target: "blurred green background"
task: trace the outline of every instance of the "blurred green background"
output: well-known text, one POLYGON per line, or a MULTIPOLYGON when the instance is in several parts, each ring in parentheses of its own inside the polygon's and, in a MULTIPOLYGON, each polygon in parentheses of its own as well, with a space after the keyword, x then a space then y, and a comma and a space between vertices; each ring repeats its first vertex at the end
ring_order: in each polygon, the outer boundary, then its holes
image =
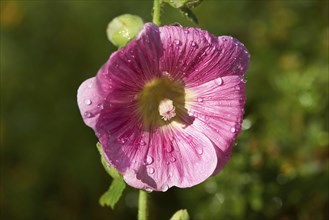
MULTIPOLYGON (((243 42, 250 51, 251 61, 247 76, 247 100, 245 118, 243 125, 244 130, 237 140, 232 159, 220 174, 195 187, 188 189, 173 188, 165 193, 151 193, 151 219, 168 219, 177 209, 186 208, 193 219, 286 219, 329 219, 328 194, 328 132, 329 128, 328 107, 328 1, 315 0, 265 1, 240 0, 228 1, 206 0, 194 10, 200 21, 200 27, 218 35, 231 35, 243 42)), ((97 141, 92 130, 85 126, 80 116, 76 102, 76 91, 81 82, 94 75, 115 49, 107 40, 105 32, 108 22, 114 17, 124 13, 139 14, 146 22, 151 20, 152 1, 1 1, 1 182, 0 199, 1 219, 52 219, 56 220, 91 219, 136 219, 138 191, 128 187, 115 209, 99 207, 98 198, 108 187, 111 180, 104 171, 95 145, 97 141)), ((167 6, 163 8, 162 21, 164 25, 179 22, 184 26, 196 26, 183 18, 179 12, 167 6)))

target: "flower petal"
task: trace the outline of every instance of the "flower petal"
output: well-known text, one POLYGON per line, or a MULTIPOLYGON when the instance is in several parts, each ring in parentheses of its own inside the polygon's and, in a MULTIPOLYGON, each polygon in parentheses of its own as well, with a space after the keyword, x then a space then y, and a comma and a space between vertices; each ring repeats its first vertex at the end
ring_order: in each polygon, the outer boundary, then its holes
POLYGON ((187 103, 189 115, 193 115, 195 119, 192 126, 205 135, 214 143, 217 148, 218 160, 218 164, 215 173, 219 171, 230 158, 231 150, 232 145, 237 135, 241 130, 241 125, 243 117, 245 100, 245 82, 242 76, 236 75, 229 75, 211 81, 201 85, 189 89, 194 93, 194 98, 187 103))
POLYGON ((196 86, 225 75, 242 75, 246 71, 249 61, 249 54, 243 44, 231 37, 226 36, 216 37, 206 31, 195 28, 184 28, 173 26, 160 27, 160 34, 164 49, 164 53, 160 61, 160 71, 170 73, 174 79, 178 79, 186 83, 187 86, 196 86))
POLYGON ((136 188, 142 188, 148 190, 164 191, 173 186, 177 186, 183 188, 193 186, 203 181, 212 175, 217 165, 217 160, 216 151, 210 140, 204 135, 191 127, 181 128, 177 123, 173 126, 160 128, 153 133, 145 132, 139 135, 136 133, 130 137, 121 142, 115 139, 106 137, 101 140, 106 155, 112 165, 113 165, 122 173, 125 180, 128 184, 136 188))
POLYGON ((95 128, 96 123, 97 123, 100 112, 103 108, 103 98, 100 93, 98 84, 95 77, 88 79, 81 84, 78 90, 77 98, 79 109, 84 121, 88 126, 93 128, 94 130, 95 128))
POLYGON ((101 74, 96 75, 99 78, 109 78, 107 81, 114 87, 123 87, 135 91, 142 88, 145 84, 147 82, 157 77, 159 73, 159 58, 162 54, 162 45, 160 39, 159 30, 157 26, 151 23, 146 23, 136 39, 132 40, 127 46, 112 54, 101 74))

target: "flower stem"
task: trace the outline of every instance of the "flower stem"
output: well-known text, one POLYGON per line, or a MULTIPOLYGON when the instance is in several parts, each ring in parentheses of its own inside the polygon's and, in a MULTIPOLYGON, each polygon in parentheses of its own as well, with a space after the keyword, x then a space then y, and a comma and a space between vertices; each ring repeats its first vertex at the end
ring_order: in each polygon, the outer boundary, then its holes
POLYGON ((147 192, 143 190, 139 190, 139 194, 138 211, 138 220, 147 220, 148 218, 148 196, 147 192))
POLYGON ((162 0, 154 0, 153 7, 153 23, 159 26, 161 25, 160 17, 161 11, 161 5, 160 1, 162 0))

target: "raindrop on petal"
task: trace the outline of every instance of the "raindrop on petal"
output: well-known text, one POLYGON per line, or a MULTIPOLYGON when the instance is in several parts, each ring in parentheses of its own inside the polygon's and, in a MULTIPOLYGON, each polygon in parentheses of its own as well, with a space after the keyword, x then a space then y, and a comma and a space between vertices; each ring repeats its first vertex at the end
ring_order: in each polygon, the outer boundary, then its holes
POLYGON ((169 188, 170 187, 166 184, 165 183, 162 187, 161 185, 161 190, 162 192, 166 192, 169 188))
POLYGON ((147 173, 152 174, 156 171, 155 170, 153 167, 148 167, 147 169, 147 173))
POLYGON ((191 46, 197 48, 198 46, 198 44, 194 42, 192 42, 191 46))
POLYGON ((177 45, 181 45, 181 41, 177 39, 173 41, 175 42, 174 43, 177 45))
POLYGON ((188 30, 184 30, 184 33, 187 34, 190 32, 188 30))
POLYGON ((153 157, 152 157, 148 155, 146 159, 145 163, 149 165, 150 164, 152 164, 154 160, 153 157))
POLYGON ((196 150, 198 154, 202 155, 203 153, 203 148, 201 147, 197 147, 196 150))
POLYGON ((100 103, 96 106, 100 109, 104 109, 104 107, 103 103, 100 103))
POLYGON ((233 133, 237 132, 235 131, 237 130, 233 127, 229 130, 233 133))
POLYGON ((203 102, 203 98, 200 97, 196 100, 199 102, 203 102))
POLYGON ((173 156, 170 160, 171 162, 175 162, 176 160, 175 156, 174 158, 173 156))
POLYGON ((87 100, 84 100, 84 103, 87 105, 91 105, 92 103, 93 102, 89 99, 85 99, 87 100))
POLYGON ((169 153, 173 151, 173 147, 172 144, 168 144, 166 147, 166 151, 169 153))
POLYGON ((87 118, 91 118, 93 115, 91 112, 87 111, 84 113, 84 116, 87 118))
POLYGON ((146 144, 144 140, 141 140, 140 142, 140 146, 145 146, 146 144))
POLYGON ((148 187, 146 187, 145 190, 146 192, 150 193, 154 190, 152 188, 148 187))
POLYGON ((218 77, 220 78, 215 79, 215 84, 219 86, 223 84, 223 81, 221 77, 218 77))

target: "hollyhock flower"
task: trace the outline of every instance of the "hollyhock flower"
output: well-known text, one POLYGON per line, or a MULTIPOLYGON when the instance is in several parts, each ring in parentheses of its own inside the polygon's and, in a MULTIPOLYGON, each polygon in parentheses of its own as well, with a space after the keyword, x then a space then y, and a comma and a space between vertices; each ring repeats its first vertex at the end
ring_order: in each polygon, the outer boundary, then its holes
POLYGON ((96 76, 83 82, 78 91, 78 103, 84 122, 94 130, 102 145, 105 156, 109 164, 113 166, 122 174, 125 181, 133 187, 149 190, 164 191, 173 186, 184 188, 198 184, 220 171, 230 158, 232 145, 241 129, 245 100, 245 87, 244 74, 249 64, 249 55, 242 43, 231 37, 226 36, 216 37, 206 31, 196 28, 184 28, 176 26, 167 26, 159 27, 151 23, 146 23, 136 39, 123 48, 112 54, 108 60, 98 72, 96 76))

